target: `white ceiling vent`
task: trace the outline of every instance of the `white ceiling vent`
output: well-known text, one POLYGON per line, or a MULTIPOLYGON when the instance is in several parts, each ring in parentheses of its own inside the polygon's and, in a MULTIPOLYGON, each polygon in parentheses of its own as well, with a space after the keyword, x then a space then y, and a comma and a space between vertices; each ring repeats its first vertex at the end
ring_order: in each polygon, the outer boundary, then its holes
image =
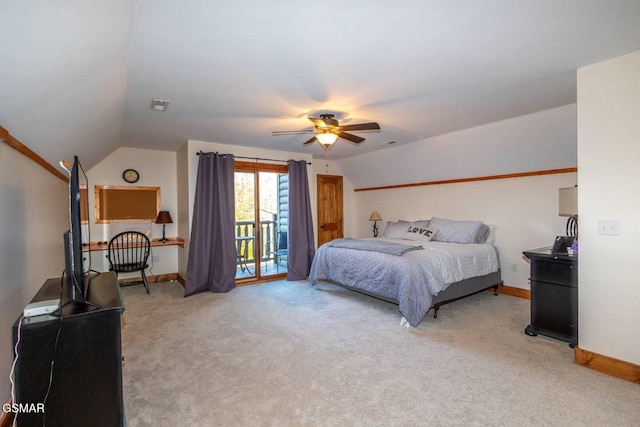
POLYGON ((166 111, 170 102, 169 100, 165 100, 154 98, 152 100, 151 107, 153 110, 160 111, 166 111))

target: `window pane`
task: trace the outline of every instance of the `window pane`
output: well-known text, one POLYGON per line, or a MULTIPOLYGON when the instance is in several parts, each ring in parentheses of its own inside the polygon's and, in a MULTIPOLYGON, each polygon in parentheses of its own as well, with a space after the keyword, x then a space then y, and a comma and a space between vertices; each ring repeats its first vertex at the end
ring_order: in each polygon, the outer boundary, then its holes
POLYGON ((235 225, 237 257, 237 267, 236 278, 255 277, 255 258, 255 177, 254 173, 246 172, 235 172, 235 225))
POLYGON ((270 172, 259 172, 260 213, 261 246, 262 276, 287 273, 287 266, 288 244, 287 240, 288 222, 288 175, 270 172))

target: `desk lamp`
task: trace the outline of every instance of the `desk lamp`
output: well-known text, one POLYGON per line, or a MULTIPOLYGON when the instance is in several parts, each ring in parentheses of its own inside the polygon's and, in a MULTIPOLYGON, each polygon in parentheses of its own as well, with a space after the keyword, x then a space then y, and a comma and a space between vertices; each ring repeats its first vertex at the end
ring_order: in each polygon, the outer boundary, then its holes
POLYGON ((169 212, 170 211, 160 211, 156 219, 155 223, 158 224, 162 224, 163 226, 163 231, 162 238, 160 241, 164 242, 168 240, 165 236, 165 234, 166 224, 170 224, 173 223, 171 216, 169 212))

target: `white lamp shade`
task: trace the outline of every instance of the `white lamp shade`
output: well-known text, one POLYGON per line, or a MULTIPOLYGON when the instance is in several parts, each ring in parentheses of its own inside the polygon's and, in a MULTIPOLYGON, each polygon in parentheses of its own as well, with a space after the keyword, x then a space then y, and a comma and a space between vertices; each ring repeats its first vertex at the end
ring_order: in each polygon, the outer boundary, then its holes
POLYGON ((326 146, 332 145, 337 140, 338 136, 339 135, 332 133, 329 132, 325 133, 321 133, 316 135, 316 137, 320 142, 322 144, 326 146))
POLYGON ((577 186, 573 186, 575 187, 561 188, 559 190, 559 216, 563 216, 572 217, 578 215, 578 190, 577 186))

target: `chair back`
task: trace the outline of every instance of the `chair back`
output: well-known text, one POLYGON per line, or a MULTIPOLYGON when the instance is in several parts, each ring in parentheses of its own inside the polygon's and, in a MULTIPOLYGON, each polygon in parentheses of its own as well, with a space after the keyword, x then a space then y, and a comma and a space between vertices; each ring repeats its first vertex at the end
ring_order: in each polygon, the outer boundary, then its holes
POLYGON ((147 267, 147 262, 150 251, 150 242, 148 238, 145 234, 134 231, 125 231, 114 236, 110 241, 108 245, 108 257, 111 271, 120 272, 131 272, 143 269, 147 267))
POLYGON ((287 231, 284 231, 279 233, 278 240, 278 245, 277 250, 281 250, 280 251, 288 249, 288 235, 287 231))

